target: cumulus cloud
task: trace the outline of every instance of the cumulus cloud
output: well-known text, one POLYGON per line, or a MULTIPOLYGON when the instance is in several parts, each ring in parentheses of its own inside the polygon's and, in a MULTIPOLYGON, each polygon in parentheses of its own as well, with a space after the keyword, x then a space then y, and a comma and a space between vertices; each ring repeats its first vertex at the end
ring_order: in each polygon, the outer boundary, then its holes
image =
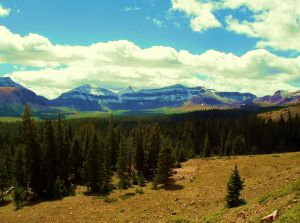
POLYGON ((257 46, 259 48, 270 47, 277 50, 293 50, 300 51, 300 42, 298 41, 300 37, 300 0, 214 0, 172 0, 172 10, 184 12, 190 19, 190 25, 192 29, 197 32, 201 32, 211 28, 217 28, 221 27, 221 22, 216 18, 215 13, 219 10, 239 10, 241 13, 245 8, 250 12, 249 19, 244 19, 240 20, 229 14, 224 18, 226 24, 225 28, 230 31, 250 37, 259 39, 257 46))
POLYGON ((289 84, 299 79, 300 69, 300 57, 294 58, 286 58, 275 55, 263 49, 250 51, 241 56, 212 50, 207 51, 201 54, 193 54, 185 50, 178 51, 174 48, 162 46, 155 46, 148 48, 142 48, 126 40, 106 42, 100 42, 86 46, 55 45, 45 37, 35 34, 29 34, 24 37, 13 33, 4 27, 0 27, 0 63, 7 63, 22 66, 32 66, 36 69, 19 70, 7 75, 17 82, 48 98, 54 98, 66 91, 83 84, 93 84, 111 89, 124 87, 132 85, 138 88, 160 87, 179 83, 189 86, 201 86, 229 91, 236 90, 244 92, 251 92, 261 95, 269 94, 279 89, 296 90, 289 84))
POLYGON ((172 0, 172 10, 177 11, 175 10, 180 11, 186 13, 190 18, 190 25, 191 29, 197 32, 201 32, 206 30, 210 28, 217 28, 222 26, 213 13, 214 7, 215 9, 217 5, 213 2, 202 1, 192 0, 172 0))
POLYGON ((239 0, 235 1, 231 0, 227 0, 227 6, 233 9, 238 9, 242 7, 245 7, 253 13, 253 18, 251 21, 245 20, 239 20, 230 16, 226 18, 227 28, 228 30, 233 31, 239 34, 244 34, 250 37, 260 38, 260 40, 257 44, 258 47, 271 47, 280 50, 295 50, 300 51, 300 44, 299 40, 300 36, 300 1, 296 0, 287 0, 283 1, 279 0, 257 0, 251 1, 239 0))
POLYGON ((0 17, 4 17, 9 15, 11 10, 12 9, 8 8, 3 7, 0 3, 0 17))

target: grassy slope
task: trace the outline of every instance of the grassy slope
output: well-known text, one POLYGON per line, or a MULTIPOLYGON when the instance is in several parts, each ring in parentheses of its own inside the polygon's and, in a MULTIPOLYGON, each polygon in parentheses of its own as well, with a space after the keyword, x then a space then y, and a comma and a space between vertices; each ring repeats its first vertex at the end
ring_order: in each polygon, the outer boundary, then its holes
POLYGON ((300 105, 295 105, 297 106, 293 106, 285 108, 278 110, 276 110, 259 114, 258 116, 266 120, 268 120, 270 118, 275 121, 278 121, 281 117, 281 113, 283 117, 286 121, 288 118, 290 112, 291 116, 291 117, 295 117, 297 114, 299 118, 300 116, 300 105))
POLYGON ((25 207, 21 210, 15 211, 12 203, 0 208, 0 222, 82 222, 257 222, 259 218, 270 213, 275 209, 281 208, 281 222, 295 222, 295 220, 288 221, 287 219, 298 215, 300 197, 295 200, 296 192, 283 192, 289 183, 295 182, 300 176, 300 153, 291 153, 287 154, 235 157, 231 158, 194 159, 183 164, 183 168, 177 169, 177 173, 174 177, 177 185, 170 190, 161 189, 157 191, 150 190, 151 184, 143 189, 145 194, 135 194, 135 188, 123 191, 114 191, 108 198, 106 203, 102 197, 83 196, 84 187, 78 188, 77 196, 65 198, 61 201, 48 201, 25 207), (225 208, 224 197, 226 193, 226 185, 234 164, 237 164, 245 181, 246 186, 242 195, 248 203, 244 206, 229 210, 225 208), (134 195, 124 200, 119 197, 131 191, 134 195))
POLYGON ((0 116, 0 122, 12 122, 21 121, 21 117, 10 117, 0 116))

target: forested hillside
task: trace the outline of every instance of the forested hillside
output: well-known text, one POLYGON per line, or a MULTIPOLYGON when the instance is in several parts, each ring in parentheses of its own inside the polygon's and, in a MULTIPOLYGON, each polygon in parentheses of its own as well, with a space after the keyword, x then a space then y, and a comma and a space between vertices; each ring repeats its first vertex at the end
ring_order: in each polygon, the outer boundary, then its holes
POLYGON ((260 120, 253 112, 237 110, 220 111, 216 110, 190 113, 178 115, 151 117, 126 117, 95 119, 83 119, 62 121, 58 115, 58 121, 35 121, 31 116, 30 108, 26 107, 24 112, 23 121, 14 123, 0 123, 1 175, 1 191, 3 192, 11 186, 16 186, 33 192, 35 197, 40 197, 50 199, 66 196, 73 193, 75 185, 79 184, 88 185, 88 193, 100 193, 105 194, 114 189, 111 184, 111 177, 115 171, 120 178, 119 187, 125 189, 133 182, 144 184, 145 179, 150 181, 154 180, 155 184, 162 183, 168 183, 169 178, 172 174, 172 167, 177 166, 182 162, 195 157, 226 156, 294 151, 299 151, 300 145, 300 120, 297 116, 286 120, 282 118, 277 122, 260 120), (162 168, 166 168, 167 175, 163 172, 162 168), (165 180, 160 176, 165 175, 165 180))

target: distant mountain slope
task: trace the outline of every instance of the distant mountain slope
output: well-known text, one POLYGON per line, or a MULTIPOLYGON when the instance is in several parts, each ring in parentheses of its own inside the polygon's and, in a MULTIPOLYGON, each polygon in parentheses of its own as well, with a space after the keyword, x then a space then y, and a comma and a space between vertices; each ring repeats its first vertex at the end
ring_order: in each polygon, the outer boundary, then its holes
POLYGON ((64 93, 54 100, 49 100, 41 96, 36 95, 34 92, 16 83, 8 77, 4 77, 0 79, 0 116, 15 116, 22 113, 24 105, 28 104, 36 111, 42 111, 57 112, 57 108, 63 112, 67 111, 80 111, 84 112, 91 111, 104 112, 117 110, 139 112, 152 110, 154 112, 162 109, 166 110, 170 109, 183 111, 194 110, 200 110, 214 108, 239 108, 245 106, 279 106, 293 105, 300 102, 300 91, 295 92, 277 91, 271 96, 266 96, 258 98, 254 95, 250 93, 230 92, 220 92, 202 87, 188 87, 178 84, 161 88, 136 90, 130 86, 118 92, 116 92, 103 88, 90 85, 82 85, 64 93))
POLYGON ((134 111, 149 109, 156 109, 164 107, 179 107, 188 102, 195 105, 216 106, 222 106, 226 105, 239 106, 254 100, 256 96, 249 93, 229 92, 230 93, 221 92, 217 92, 200 87, 189 88, 178 84, 176 85, 154 89, 147 89, 135 91, 131 86, 117 93, 98 87, 94 87, 90 85, 83 85, 63 94, 56 99, 50 102, 51 105, 58 107, 71 107, 83 111, 101 111, 109 109, 114 110, 122 109, 123 110, 136 110, 134 111))
POLYGON ((0 78, 0 115, 3 116, 7 115, 11 116, 20 115, 23 111, 24 105, 28 104, 29 105, 33 108, 38 109, 48 109, 48 100, 45 98, 41 96, 36 95, 33 91, 29 90, 18 84, 14 82, 9 78, 7 77, 2 77, 4 78, 0 78))
POLYGON ((280 90, 277 90, 272 96, 268 95, 257 99, 256 103, 260 105, 265 105, 269 106, 270 105, 274 106, 275 105, 291 105, 298 104, 300 101, 300 91, 293 92, 289 92, 280 90))
POLYGON ((86 111, 98 111, 110 109, 116 109, 119 105, 119 100, 118 95, 111 91, 98 87, 94 87, 90 85, 83 85, 62 94, 60 97, 49 102, 50 105, 58 107, 69 107, 77 110, 86 111))

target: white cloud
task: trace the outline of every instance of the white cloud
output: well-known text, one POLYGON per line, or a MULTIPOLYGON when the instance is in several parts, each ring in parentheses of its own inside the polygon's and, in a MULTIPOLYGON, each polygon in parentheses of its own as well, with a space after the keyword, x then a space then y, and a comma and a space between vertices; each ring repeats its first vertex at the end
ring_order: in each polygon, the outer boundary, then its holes
POLYGON ((156 18, 154 18, 152 19, 153 25, 154 23, 157 27, 161 28, 163 26, 163 22, 156 18))
POLYGON ((190 28, 196 32, 201 32, 206 30, 210 28, 218 28, 222 26, 221 24, 214 15, 213 11, 216 6, 217 5, 213 2, 208 2, 193 0, 172 0, 172 10, 177 11, 175 10, 180 11, 186 13, 190 18, 190 28))
POLYGON ((172 10, 184 12, 190 19, 190 26, 194 32, 202 32, 211 28, 221 28, 221 22, 216 18, 215 13, 219 10, 227 9, 232 10, 238 10, 243 13, 247 8, 250 13, 249 19, 243 19, 241 20, 229 14, 223 18, 227 24, 225 28, 229 31, 232 31, 238 34, 242 34, 252 38, 259 38, 257 45, 258 48, 270 47, 277 50, 293 50, 300 51, 300 0, 216 0, 172 0, 172 10))
POLYGON ((123 10, 123 11, 128 12, 135 11, 139 11, 141 8, 137 6, 125 6, 123 10))
POLYGON ((257 44, 258 47, 271 47, 280 50, 295 50, 300 51, 300 44, 299 40, 300 36, 300 1, 296 0, 255 0, 251 1, 239 0, 227 0, 228 7, 234 9, 238 9, 243 6, 250 10, 253 14, 253 18, 251 21, 245 20, 241 21, 230 16, 226 20, 228 27, 226 28, 239 34, 244 34, 250 37, 260 38, 257 44))
POLYGON ((131 42, 125 40, 108 42, 100 42, 87 46, 76 46, 54 45, 45 37, 35 34, 30 34, 23 36, 11 33, 6 27, 0 27, 0 63, 7 63, 21 66, 35 66, 35 70, 18 70, 8 75, 18 82, 40 94, 50 98, 56 97, 63 92, 80 85, 88 83, 110 88, 123 87, 132 85, 138 88, 160 87, 179 83, 191 86, 201 86, 223 90, 237 90, 245 92, 251 92, 261 95, 269 94, 279 89, 296 90, 290 83, 300 78, 300 57, 294 58, 286 58, 277 56, 263 49, 250 51, 242 56, 210 50, 198 55, 185 51, 178 51, 171 47, 157 46, 143 49, 131 42))
POLYGON ((0 17, 4 17, 9 15, 11 10, 10 8, 4 8, 0 3, 0 17))

